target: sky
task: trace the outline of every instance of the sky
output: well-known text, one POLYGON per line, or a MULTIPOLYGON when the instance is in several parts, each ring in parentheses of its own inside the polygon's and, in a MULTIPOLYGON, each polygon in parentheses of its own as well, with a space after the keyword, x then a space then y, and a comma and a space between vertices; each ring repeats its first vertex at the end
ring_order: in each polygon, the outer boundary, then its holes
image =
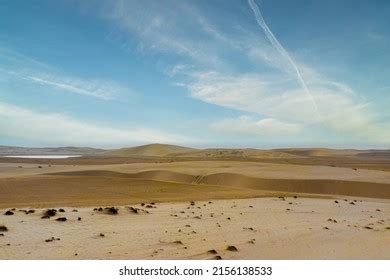
POLYGON ((154 1, 145 0, 39 1, 2 1, 0 12, 0 145, 31 146, 86 146, 112 148, 154 143, 165 143, 201 147, 243 147, 266 148, 295 147, 366 148, 390 149, 390 1, 384 0, 293 0, 176 0, 154 1))

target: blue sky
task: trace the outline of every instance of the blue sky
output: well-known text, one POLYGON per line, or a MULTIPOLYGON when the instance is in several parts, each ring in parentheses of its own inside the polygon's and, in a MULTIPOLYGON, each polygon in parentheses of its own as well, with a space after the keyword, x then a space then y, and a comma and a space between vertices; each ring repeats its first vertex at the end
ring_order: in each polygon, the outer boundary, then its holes
POLYGON ((390 20, 390 1, 333 0, 329 1, 307 0, 240 0, 94 1, 15 1, 2 1, 0 12, 0 145, 49 146, 70 145, 104 147, 118 147, 159 142, 204 147, 251 147, 266 148, 291 147, 390 148, 390 20))

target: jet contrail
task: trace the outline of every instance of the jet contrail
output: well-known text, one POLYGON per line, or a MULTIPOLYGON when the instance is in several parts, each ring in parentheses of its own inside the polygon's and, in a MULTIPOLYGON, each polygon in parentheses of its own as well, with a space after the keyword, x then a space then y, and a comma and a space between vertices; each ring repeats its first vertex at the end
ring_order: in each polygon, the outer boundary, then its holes
POLYGON ((271 30, 270 30, 263 17, 258 6, 257 5, 254 0, 248 0, 248 2, 255 15, 257 21, 259 25, 264 31, 266 36, 274 48, 290 63, 294 70, 296 74, 301 85, 305 92, 311 100, 318 114, 318 110, 317 105, 306 84, 297 66, 288 53, 275 37, 271 30))

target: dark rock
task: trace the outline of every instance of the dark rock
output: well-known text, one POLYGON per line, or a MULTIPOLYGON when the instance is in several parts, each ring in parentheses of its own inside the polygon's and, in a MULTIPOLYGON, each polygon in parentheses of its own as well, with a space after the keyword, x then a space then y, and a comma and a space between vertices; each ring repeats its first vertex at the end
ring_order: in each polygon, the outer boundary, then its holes
POLYGON ((234 252, 237 252, 239 250, 234 246, 231 245, 227 247, 226 250, 234 252))
POLYGON ((9 210, 5 212, 4 215, 14 215, 14 212, 13 212, 9 210))
POLYGON ((119 211, 119 209, 114 207, 108 207, 110 208, 106 208, 106 209, 108 213, 109 214, 113 215, 117 215, 119 211))
POLYGON ((61 208, 62 209, 57 210, 60 212, 64 213, 65 211, 65 210, 61 208))
POLYGON ((7 232, 8 230, 8 228, 6 226, 2 225, 0 225, 0 232, 7 232))
POLYGON ((215 249, 212 249, 206 252, 210 254, 215 254, 216 256, 217 252, 215 249))
POLYGON ((60 217, 56 219, 56 221, 63 222, 67 221, 67 218, 65 217, 60 217))
POLYGON ((139 211, 140 209, 132 207, 129 207, 130 211, 131 211, 136 214, 139 214, 139 211))
POLYGON ((56 215, 57 211, 58 210, 52 209, 47 209, 44 213, 44 215, 51 217, 56 215))

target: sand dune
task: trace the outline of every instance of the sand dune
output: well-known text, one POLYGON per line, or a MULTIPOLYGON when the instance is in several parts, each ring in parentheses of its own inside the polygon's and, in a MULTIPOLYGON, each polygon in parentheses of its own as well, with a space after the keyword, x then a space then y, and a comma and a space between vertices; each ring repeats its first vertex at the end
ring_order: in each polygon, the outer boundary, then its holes
POLYGON ((124 173, 109 171, 90 170, 86 171, 78 171, 54 173, 47 175, 23 176, 15 178, 0 178, 0 206, 6 207, 19 206, 67 206, 94 205, 98 203, 121 205, 131 203, 136 203, 152 199, 156 201, 184 201, 194 199, 223 199, 286 195, 291 195, 297 194, 305 196, 319 195, 338 196, 370 197, 375 198, 390 198, 390 185, 378 183, 334 180, 271 179, 257 178, 238 174, 226 173, 219 173, 202 176, 193 175, 161 170, 155 171, 145 171, 137 173, 124 173))
POLYGON ((190 184, 222 186, 229 186, 241 188, 249 188, 259 190, 281 192, 320 194, 355 196, 381 198, 390 198, 390 184, 384 184, 368 182, 334 180, 328 179, 329 180, 291 179, 268 179, 251 177, 243 175, 231 173, 218 173, 204 176, 198 175, 197 176, 175 172, 162 170, 156 170, 154 171, 147 171, 131 174, 127 173, 100 171, 90 171, 68 172, 53 174, 51 175, 74 176, 103 176, 125 178, 123 177, 134 178, 140 178, 150 180, 190 184))

